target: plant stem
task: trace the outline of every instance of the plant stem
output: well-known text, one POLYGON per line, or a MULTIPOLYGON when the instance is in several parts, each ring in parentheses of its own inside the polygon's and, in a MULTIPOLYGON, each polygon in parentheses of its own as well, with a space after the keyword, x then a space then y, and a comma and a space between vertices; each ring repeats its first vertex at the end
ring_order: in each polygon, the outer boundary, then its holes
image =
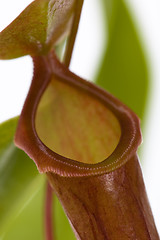
POLYGON ((76 38, 77 33, 80 20, 81 13, 84 0, 80 0, 76 2, 75 7, 75 12, 72 26, 71 30, 72 29, 69 37, 67 41, 66 49, 65 52, 63 62, 67 67, 69 67, 71 59, 74 46, 76 38))
MULTIPOLYGON (((69 37, 67 41, 66 47, 64 55, 63 63, 68 67, 69 67, 71 60, 72 55, 75 42, 79 24, 80 20, 81 13, 84 0, 80 0, 76 2, 75 7, 75 12, 73 20, 72 29, 69 37)), ((53 191, 49 183, 47 183, 46 195, 45 210, 45 230, 46 240, 53 240, 56 238, 53 236, 52 221, 52 207, 53 191)))
POLYGON ((55 239, 53 231, 52 222, 52 206, 53 200, 52 202, 53 196, 53 192, 51 187, 49 183, 47 182, 46 194, 45 209, 45 239, 48 240, 53 240, 55 239))

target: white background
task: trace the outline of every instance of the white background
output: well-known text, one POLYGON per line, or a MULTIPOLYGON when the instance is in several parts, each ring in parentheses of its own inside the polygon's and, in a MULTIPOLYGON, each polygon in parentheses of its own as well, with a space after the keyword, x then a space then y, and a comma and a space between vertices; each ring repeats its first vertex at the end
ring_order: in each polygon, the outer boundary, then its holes
MULTIPOLYGON (((160 160, 160 79, 160 13, 160 0, 125 0, 131 10, 139 32, 143 46, 146 52, 150 69, 149 68, 152 82, 150 106, 148 112, 148 120, 146 128, 146 133, 144 137, 144 147, 143 162, 145 163, 143 166, 143 171, 149 198, 156 222, 157 226, 160 232, 160 160)), ((103 15, 99 5, 99 0, 85 0, 81 24, 72 61, 71 69, 78 74, 87 79, 93 79, 97 64, 103 51, 104 42, 108 39, 104 39, 104 31, 102 22, 103 18, 103 15)), ((24 57, 19 59, 6 61, 0 61, 0 122, 17 115, 20 113, 25 97, 29 87, 32 75, 32 63, 30 57, 24 57)), ((10 23, 32 0, 6 0, 4 1, 0 0, 0 31, 10 23)))

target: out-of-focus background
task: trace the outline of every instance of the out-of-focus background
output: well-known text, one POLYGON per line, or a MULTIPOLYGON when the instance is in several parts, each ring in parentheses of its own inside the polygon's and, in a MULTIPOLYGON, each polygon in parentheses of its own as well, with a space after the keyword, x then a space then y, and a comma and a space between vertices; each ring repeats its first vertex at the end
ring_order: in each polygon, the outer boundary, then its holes
MULTIPOLYGON (((160 19, 160 2, 157 0, 126 0, 126 3, 130 11, 140 37, 141 42, 147 59, 151 83, 150 90, 150 95, 146 117, 147 117, 143 139, 143 147, 141 156, 143 171, 149 198, 157 226, 160 233, 160 192, 159 188, 160 178, 160 97, 160 33, 159 29, 160 19)), ((83 10, 80 26, 71 65, 71 70, 83 77, 89 80, 93 80, 99 64, 107 38, 104 33, 103 16, 103 9, 101 9, 100 2, 99 0, 85 0, 83 10)), ((23 57, 18 59, 6 61, 0 61, 0 123, 14 116, 19 115, 32 78, 32 63, 30 57, 23 57)), ((6 27, 32 0, 13 0, 15 1, 7 0, 5 1, 0 1, 0 31, 6 27)))

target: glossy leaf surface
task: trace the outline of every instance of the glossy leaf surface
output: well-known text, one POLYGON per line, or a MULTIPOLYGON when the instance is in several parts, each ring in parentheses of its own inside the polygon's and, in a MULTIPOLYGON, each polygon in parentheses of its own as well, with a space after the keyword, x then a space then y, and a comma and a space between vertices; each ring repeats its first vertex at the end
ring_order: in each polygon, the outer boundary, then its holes
POLYGON ((96 83, 110 92, 128 106, 143 120, 143 117, 146 104, 146 100, 148 88, 148 77, 149 79, 145 55, 144 57, 143 45, 140 41, 138 36, 131 16, 124 0, 102 0, 103 9, 105 17, 106 25, 106 33, 108 29, 108 42, 104 54, 102 62, 98 75, 96 79, 96 83))
POLYGON ((128 240, 160 240, 155 226, 154 221, 148 201, 145 189, 142 175, 138 160, 136 155, 133 155, 125 165, 109 173, 105 173, 101 175, 97 176, 69 178, 60 176, 51 172, 47 173, 53 188, 62 203, 75 232, 76 236, 78 240, 115 240, 119 239, 128 240))
POLYGON ((0 59, 7 59, 16 58, 25 55, 34 55, 45 54, 67 34, 68 34, 72 23, 74 7, 75 7, 75 0, 67 0, 63 1, 53 0, 36 0, 31 3, 11 24, 0 33, 0 59))

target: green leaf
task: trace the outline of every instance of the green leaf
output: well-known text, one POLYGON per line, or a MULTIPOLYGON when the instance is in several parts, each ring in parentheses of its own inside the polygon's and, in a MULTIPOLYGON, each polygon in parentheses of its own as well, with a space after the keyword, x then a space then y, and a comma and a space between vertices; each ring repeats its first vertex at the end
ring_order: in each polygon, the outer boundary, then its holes
POLYGON ((98 74, 97 78, 96 83, 106 89, 123 102, 127 105, 143 120, 144 113, 148 88, 148 72, 145 58, 141 43, 138 36, 130 14, 126 6, 125 1, 121 0, 103 0, 102 2, 105 13, 106 28, 108 29, 108 44, 105 50, 102 65, 98 74))
MULTIPOLYGON (((44 216, 45 180, 45 176, 39 174, 32 160, 22 151, 16 148, 13 143, 13 138, 17 124, 18 118, 14 118, 0 125, 0 239, 8 240, 17 239, 21 239, 26 240, 31 239, 35 239, 44 240, 44 216)), ((56 239, 58 240, 63 239, 75 239, 73 233, 66 217, 59 202, 56 197, 54 202, 54 206, 53 211, 55 223, 54 223, 56 239), (61 231, 62 225, 64 231, 61 231)))
POLYGON ((72 22, 74 9, 75 5, 75 0, 68 1, 48 0, 36 0, 31 3, 11 24, 0 33, 0 59, 7 59, 16 58, 25 55, 35 55, 44 54, 50 50, 56 44, 63 39, 69 33, 72 22))
MULTIPOLYGON (((21 220, 15 229, 17 229, 17 239, 21 239, 18 237, 22 232, 19 227, 23 225, 23 228, 26 228, 26 240, 28 235, 30 226, 33 231, 33 236, 38 237, 42 235, 40 229, 42 218, 37 218, 41 214, 37 215, 38 211, 40 213, 39 207, 43 202, 43 198, 39 199, 38 204, 31 210, 34 210, 33 213, 29 210, 30 216, 25 216, 22 214, 23 210, 27 207, 31 200, 37 195, 44 184, 44 177, 39 175, 31 159, 23 152, 15 147, 13 143, 13 138, 15 131, 18 119, 14 118, 0 125, 0 238, 4 237, 4 239, 12 239, 8 235, 15 223, 18 219, 22 219, 21 220), (24 224, 28 220, 28 225, 24 224), (37 217, 34 217, 35 212, 37 217)), ((22 238, 25 239, 25 237, 22 238)))
POLYGON ((37 172, 32 162, 28 157, 28 156, 14 146, 13 141, 13 137, 15 130, 17 122, 17 119, 13 119, 5 123, 0 125, 0 180, 1 178, 0 185, 0 222, 2 226, 2 220, 4 223, 4 217, 7 217, 10 212, 10 209, 15 201, 17 201, 17 196, 19 196, 25 191, 25 187, 23 187, 27 184, 29 185, 36 176, 37 178, 37 172), (25 171, 28 174, 24 174, 25 171))

